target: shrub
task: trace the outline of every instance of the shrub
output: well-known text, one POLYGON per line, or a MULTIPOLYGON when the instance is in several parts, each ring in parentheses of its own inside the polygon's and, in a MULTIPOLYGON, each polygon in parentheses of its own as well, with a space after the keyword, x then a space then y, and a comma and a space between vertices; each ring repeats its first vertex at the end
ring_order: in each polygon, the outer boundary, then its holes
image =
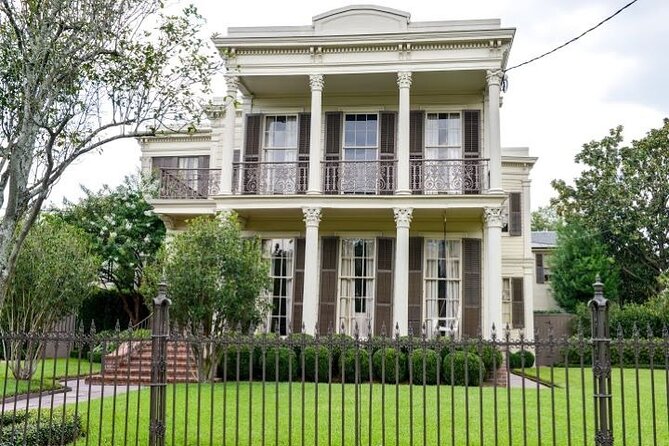
POLYGON ((487 372, 491 374, 494 370, 498 370, 503 363, 503 355, 497 348, 489 344, 474 344, 469 347, 468 351, 477 355, 481 358, 487 372))
POLYGON ((449 354, 456 351, 463 351, 465 347, 461 344, 458 344, 458 341, 454 341, 451 337, 445 336, 447 337, 440 337, 436 338, 435 344, 432 348, 438 353, 439 353, 442 359, 446 357, 449 354))
POLYGON ((256 378, 260 379, 262 378, 263 362, 263 356, 265 357, 265 362, 269 364, 270 360, 269 352, 271 348, 276 347, 279 337, 276 333, 269 332, 255 335, 252 341, 253 343, 253 362, 254 374, 256 378), (263 344, 264 348, 265 354, 263 355, 263 344))
POLYGON ((227 350, 227 357, 225 351, 225 349, 218 368, 218 376, 223 379, 225 371, 227 375, 227 380, 232 381, 237 380, 237 368, 238 356, 239 358, 239 380, 245 380, 249 379, 249 371, 251 355, 249 345, 237 345, 239 346, 230 345, 227 350), (224 372, 224 364, 227 368, 224 372))
POLYGON ((396 382, 403 382, 406 378, 406 356, 403 352, 399 351, 394 348, 384 348, 376 351, 373 356, 373 370, 375 378, 380 380, 384 379, 383 373, 385 373, 385 382, 389 383, 396 382), (396 369, 396 362, 398 367, 396 369))
POLYGON ((78 415, 67 414, 64 418, 61 416, 56 416, 50 417, 49 412, 41 415, 41 423, 37 423, 38 416, 36 411, 29 414, 27 423, 25 423, 25 417, 20 422, 20 426, 15 426, 19 421, 4 426, 0 431, 0 446, 12 446, 20 444, 26 446, 45 446, 57 444, 68 444, 74 442, 77 438, 83 434, 81 419, 78 415), (45 422, 48 418, 51 422, 45 422))
POLYGON ((316 381, 316 370, 318 370, 318 382, 327 382, 329 378, 329 350, 323 346, 307 346, 304 350, 304 371, 305 379, 312 381, 316 381), (318 363, 316 366, 316 358, 318 358, 318 363))
POLYGON ((353 338, 347 335, 338 333, 330 335, 321 337, 321 343, 329 348, 331 342, 332 348, 333 363, 338 364, 342 353, 348 349, 353 347, 355 342, 353 338))
POLYGON ((345 382, 355 382, 356 374, 356 354, 357 352, 359 382, 361 382, 369 380, 369 356, 368 351, 364 349, 348 348, 341 357, 341 361, 343 362, 344 376, 345 382))
POLYGON ((433 350, 427 349, 417 349, 412 352, 411 356, 413 379, 413 383, 418 384, 425 384, 432 385, 437 383, 437 379, 439 372, 439 354, 433 350), (425 379, 423 383, 423 366, 425 366, 425 379))
POLYGON ((486 372, 483 362, 479 356, 470 352, 458 351, 447 355, 444 359, 442 366, 443 376, 444 381, 448 384, 463 386, 464 385, 471 386, 475 386, 482 382, 486 372))
POLYGON ((290 344, 295 352, 299 361, 303 346, 307 347, 314 344, 314 337, 306 333, 292 333, 285 338, 290 344))
POLYGON ((529 368, 533 367, 535 361, 535 357, 533 353, 529 351, 525 350, 510 353, 509 358, 509 365, 510 369, 516 369, 529 368))
POLYGON ((266 362, 265 369, 266 373, 265 378, 268 381, 272 381, 278 378, 278 381, 288 381, 294 379, 297 374, 298 368, 297 358, 293 349, 286 347, 269 347, 266 352, 266 362), (276 359, 278 355, 278 370, 276 367, 276 359))

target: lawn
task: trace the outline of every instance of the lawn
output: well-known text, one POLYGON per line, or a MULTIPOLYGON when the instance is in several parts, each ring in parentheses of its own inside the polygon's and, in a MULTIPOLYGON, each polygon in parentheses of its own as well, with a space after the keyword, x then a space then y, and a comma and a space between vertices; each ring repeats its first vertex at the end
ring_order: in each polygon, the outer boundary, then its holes
POLYGON ((96 373, 100 370, 100 364, 72 358, 63 358, 59 359, 47 359, 38 362, 36 370, 32 380, 15 380, 8 366, 7 361, 0 361, 0 392, 3 397, 8 397, 21 394, 63 388, 57 381, 62 378, 86 374, 91 372, 96 373))
MULTIPOLYGON (((523 389, 464 388, 458 387, 369 385, 313 384, 273 384, 247 383, 172 385, 167 387, 167 445, 251 444, 302 444, 302 435, 306 444, 329 444, 330 435, 334 444, 356 444, 356 431, 361 444, 450 444, 483 444, 576 445, 593 443, 593 407, 591 370, 586 370, 582 382, 580 371, 555 369, 553 378, 558 387, 537 390, 535 383, 523 389), (279 411, 275 410, 275 401, 279 401, 279 411), (437 417, 438 404, 441 416, 437 417)), ((616 444, 620 444, 624 432, 628 444, 638 444, 639 432, 642 445, 669 444, 666 376, 664 371, 654 373, 656 416, 652 416, 651 375, 649 370, 639 370, 639 393, 634 384, 635 370, 625 370, 623 375, 625 404, 624 427, 619 394, 621 385, 619 372, 613 375, 616 444)), ((79 406, 89 436, 78 441, 78 445, 101 445, 124 444, 125 438, 137 440, 139 445, 148 445, 149 389, 79 406)), ((539 369, 539 375, 546 380, 550 377, 550 369, 539 369)))

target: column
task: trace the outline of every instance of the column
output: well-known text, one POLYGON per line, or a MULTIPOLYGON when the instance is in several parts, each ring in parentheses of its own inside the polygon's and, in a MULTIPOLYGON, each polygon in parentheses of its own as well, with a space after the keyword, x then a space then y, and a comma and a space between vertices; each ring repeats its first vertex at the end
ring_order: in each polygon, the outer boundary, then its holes
POLYGON ((399 72, 397 82, 399 89, 399 106, 397 134, 397 177, 396 194, 410 194, 410 135, 410 89, 412 81, 412 76, 411 72, 399 72))
POLYGON ((482 333, 485 338, 490 338, 492 331, 492 325, 494 324, 498 334, 502 333, 501 328, 503 328, 502 321, 502 248, 501 238, 502 218, 502 207, 486 207, 484 210, 484 223, 485 255, 484 286, 485 292, 482 311, 482 333))
POLYGON ((303 220, 306 226, 305 243, 304 289, 303 296, 303 321, 306 333, 314 335, 318 318, 319 286, 319 263, 318 259, 319 245, 319 224, 321 220, 321 208, 315 207, 306 207, 302 209, 303 211, 303 220))
POLYGON ((395 258, 394 285, 393 304, 393 322, 399 324, 399 330, 401 335, 408 335, 408 296, 409 264, 409 231, 413 209, 411 208, 393 208, 396 225, 395 258))
POLYGON ((321 165, 322 151, 321 147, 322 109, 322 92, 324 85, 324 76, 321 74, 313 74, 309 76, 309 82, 311 90, 311 107, 310 138, 309 161, 308 186, 307 194, 320 194, 322 191, 321 176, 321 165))
POLYGON ((503 75, 502 70, 488 70, 486 74, 488 92, 487 113, 488 145, 490 180, 489 193, 502 193, 501 153, 500 130, 500 87, 503 75))
POLYGON ((236 120, 236 109, 235 105, 239 81, 238 76, 226 75, 227 92, 224 122, 224 129, 222 145, 222 161, 220 185, 220 192, 223 196, 232 194, 233 164, 233 160, 236 120))
POLYGON ((533 295, 534 273, 534 258, 531 251, 531 196, 530 189, 531 181, 528 179, 521 181, 522 187, 522 222, 524 257, 523 275, 524 317, 525 322, 524 328, 527 339, 534 339, 534 300, 533 295))

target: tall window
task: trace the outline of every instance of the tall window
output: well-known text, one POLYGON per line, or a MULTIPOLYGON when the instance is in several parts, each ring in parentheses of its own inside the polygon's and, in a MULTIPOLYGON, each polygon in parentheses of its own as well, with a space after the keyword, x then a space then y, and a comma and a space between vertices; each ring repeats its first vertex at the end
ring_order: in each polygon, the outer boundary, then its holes
POLYGON ((344 192, 367 193, 374 193, 376 190, 377 178, 379 174, 379 167, 377 163, 378 135, 378 116, 374 114, 346 114, 344 125, 344 140, 343 157, 344 161, 351 161, 351 163, 343 163, 341 170, 341 188, 344 192))
POLYGON ((287 334, 288 319, 290 315, 290 309, 292 306, 293 286, 294 264, 294 239, 269 239, 263 241, 263 250, 265 257, 270 261, 270 272, 271 282, 270 295, 272 306, 269 322, 271 331, 278 334, 283 335, 287 334))
POLYGON ((340 303, 339 307, 340 323, 343 322, 348 332, 352 334, 354 325, 357 322, 361 336, 367 336, 368 321, 371 321, 372 316, 374 292, 375 258, 375 241, 371 239, 342 239, 341 245, 340 290, 340 303))
POLYGON ((447 334, 452 327, 457 330, 460 316, 461 248, 461 242, 457 240, 426 240, 425 294, 426 324, 432 334, 447 334))
POLYGON ((462 159, 462 129, 460 113, 427 113, 425 129, 425 150, 424 185, 425 193, 436 193, 461 192, 463 176, 462 163, 456 160, 462 159))
POLYGON ((518 278, 503 278, 502 286, 502 321, 504 325, 514 329, 524 328, 524 305, 523 282, 523 277, 518 278))
POLYGON ((178 175, 181 181, 190 189, 196 191, 198 190, 198 181, 199 177, 198 173, 199 163, 199 156, 195 156, 191 157, 178 157, 178 175))
POLYGON ((264 161, 271 163, 263 166, 261 178, 265 183, 261 190, 268 193, 295 193, 297 167, 296 163, 298 150, 297 115, 279 115, 277 116, 266 116, 265 121, 264 144, 264 161))

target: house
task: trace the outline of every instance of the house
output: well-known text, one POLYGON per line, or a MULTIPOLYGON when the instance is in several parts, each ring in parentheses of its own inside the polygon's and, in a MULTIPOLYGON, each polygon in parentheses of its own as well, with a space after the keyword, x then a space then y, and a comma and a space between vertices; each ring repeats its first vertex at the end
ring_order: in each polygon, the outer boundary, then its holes
POLYGON ((229 28, 227 34, 212 39, 225 61, 228 96, 208 110, 211 127, 192 134, 167 134, 141 140, 143 168, 159 173, 161 189, 152 203, 171 231, 183 229, 192 216, 232 210, 238 213, 247 234, 261 236, 271 264, 273 310, 267 317, 273 331, 282 334, 304 328, 308 332, 359 328, 361 336, 384 333, 419 334, 424 326, 429 337, 454 331, 459 336, 491 335, 494 327, 533 333, 533 260, 530 248, 530 171, 537 158, 530 157, 527 148, 500 148, 500 94, 515 29, 502 27, 499 20, 411 21, 409 13, 384 7, 364 5, 343 7, 317 15, 308 26, 229 28))
POLYGON ((550 257, 556 246, 557 235, 555 231, 533 231, 531 234, 531 248, 535 264, 535 269, 533 290, 534 300, 534 310, 538 312, 555 311, 561 310, 553 297, 549 284, 550 278, 550 257))

